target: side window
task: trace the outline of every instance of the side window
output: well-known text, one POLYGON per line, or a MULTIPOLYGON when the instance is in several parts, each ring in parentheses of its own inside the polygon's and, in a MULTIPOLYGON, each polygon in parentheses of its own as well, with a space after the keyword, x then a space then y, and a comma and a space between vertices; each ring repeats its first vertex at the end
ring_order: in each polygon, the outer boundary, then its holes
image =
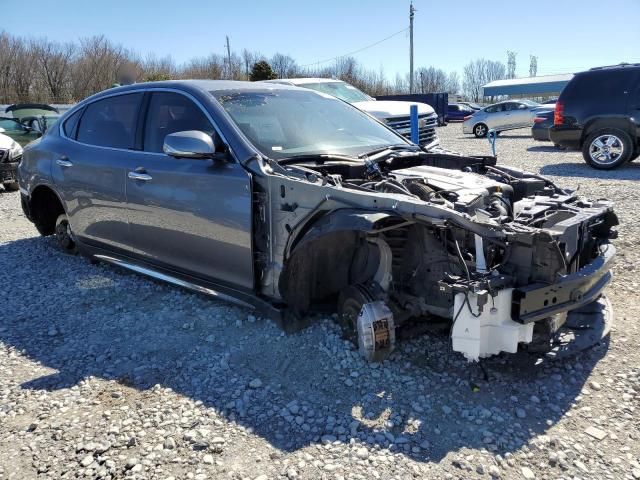
POLYGON ((184 95, 172 92, 154 92, 151 97, 146 117, 144 136, 144 150, 148 152, 161 153, 165 137, 169 134, 182 131, 197 130, 213 135, 214 129, 210 122, 203 112, 194 102, 184 95))
POLYGON ((65 135, 69 138, 75 139, 76 133, 76 128, 80 119, 83 110, 82 108, 70 115, 66 120, 63 125, 63 130, 65 135))
POLYGON ((133 93, 111 97, 91 103, 86 108, 80 120, 76 139, 80 142, 98 146, 126 149, 134 147, 135 130, 137 117, 143 93, 133 93))
POLYGON ((488 107, 484 110, 488 113, 495 113, 499 110, 500 106, 501 105, 495 105, 488 107))
POLYGON ((24 129, 18 122, 12 119, 7 118, 5 119, 0 119, 0 127, 4 129, 8 132, 21 131, 25 130, 24 129))
POLYGON ((503 110, 506 111, 510 111, 517 110, 518 106, 518 104, 513 102, 509 102, 504 104, 503 105, 503 110))

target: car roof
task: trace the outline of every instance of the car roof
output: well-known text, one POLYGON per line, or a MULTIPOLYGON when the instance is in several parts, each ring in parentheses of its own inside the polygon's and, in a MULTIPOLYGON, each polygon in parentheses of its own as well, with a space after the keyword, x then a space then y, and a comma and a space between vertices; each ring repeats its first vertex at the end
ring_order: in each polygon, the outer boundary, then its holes
POLYGON ((614 65, 594 67, 588 70, 579 73, 592 72, 590 71, 610 70, 627 69, 634 68, 640 68, 640 63, 622 63, 614 65))
POLYGON ((263 90, 266 88, 296 89, 297 87, 291 85, 271 83, 269 86, 264 84, 268 82, 257 82, 226 80, 212 80, 190 79, 172 80, 152 82, 145 82, 111 88, 100 92, 101 94, 113 92, 126 91, 133 91, 141 89, 158 88, 173 88, 180 87, 193 88, 207 92, 215 91, 234 90, 263 90))
POLYGON ((286 82, 292 85, 301 85, 313 83, 345 83, 342 81, 337 79, 327 78, 290 78, 271 80, 267 80, 262 83, 279 83, 283 84, 286 82))

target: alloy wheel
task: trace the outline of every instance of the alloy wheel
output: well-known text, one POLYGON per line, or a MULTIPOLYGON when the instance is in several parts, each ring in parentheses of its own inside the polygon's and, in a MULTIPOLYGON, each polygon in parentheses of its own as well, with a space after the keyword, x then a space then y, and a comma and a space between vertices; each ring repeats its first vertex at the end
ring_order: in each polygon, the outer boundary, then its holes
POLYGON ((621 139, 614 135, 610 134, 604 134, 595 138, 591 143, 589 149, 589 155, 594 162, 603 165, 607 165, 615 162, 624 154, 624 145, 621 139))
POLYGON ((482 124, 475 126, 475 134, 480 137, 484 137, 487 133, 487 128, 482 124))

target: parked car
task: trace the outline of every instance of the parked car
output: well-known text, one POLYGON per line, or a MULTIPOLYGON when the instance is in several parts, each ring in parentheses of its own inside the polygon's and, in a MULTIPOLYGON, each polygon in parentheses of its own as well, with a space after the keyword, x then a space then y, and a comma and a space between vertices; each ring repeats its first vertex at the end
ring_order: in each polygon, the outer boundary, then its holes
POLYGON ((606 67, 600 67, 576 74, 563 90, 556 104, 554 123, 550 130, 550 137, 553 142, 569 149, 582 150, 584 161, 594 168, 607 170, 615 168, 637 158, 640 154, 640 64, 622 64, 606 67))
POLYGON ((543 141, 550 141, 549 134, 549 129, 553 124, 554 110, 545 110, 537 112, 534 122, 531 128, 532 136, 534 140, 543 141))
POLYGON ((461 102, 456 102, 460 105, 464 105, 475 111, 482 109, 482 106, 476 103, 472 102, 460 101, 461 102))
MULTIPOLYGON (((39 141, 28 144, 18 170, 23 211, 42 235, 54 235, 62 251, 84 255, 254 308, 286 325, 314 310, 334 310, 367 359, 383 359, 393 350, 396 331, 409 321, 452 322, 452 348, 473 360, 502 351, 516 352, 519 343, 551 342, 573 313, 597 300, 611 277, 610 268, 615 249, 609 242, 617 220, 611 204, 603 200, 589 201, 535 174, 496 164, 495 158, 426 151, 360 110, 332 96, 288 85, 227 81, 182 81, 144 83, 111 89, 88 98, 66 113, 39 141)), ((606 335, 609 322, 597 325, 606 335)))
POLYGON ((285 84, 311 89, 325 94, 329 94, 349 103, 371 115, 395 130, 408 139, 411 139, 410 118, 409 114, 411 105, 418 105, 419 129, 419 144, 428 148, 436 146, 439 142, 436 131, 438 120, 435 110, 429 105, 417 102, 382 100, 376 100, 348 83, 338 80, 323 78, 295 78, 291 79, 281 79, 264 81, 268 83, 285 84))
POLYGON ((458 104, 449 104, 447 114, 446 121, 463 121, 466 116, 472 115, 475 111, 467 106, 458 104))
POLYGON ((510 100, 497 103, 486 107, 465 118, 463 124, 463 133, 468 134, 474 134, 477 138, 485 137, 490 128, 499 132, 531 126, 536 115, 536 112, 545 108, 540 104, 527 100, 510 100))
POLYGON ((60 116, 59 110, 55 107, 46 104, 32 103, 26 103, 22 104, 16 104, 8 106, 5 110, 5 114, 11 114, 13 119, 17 120, 31 132, 33 137, 41 135, 52 125, 57 121, 60 116))
POLYGON ((14 191, 18 190, 17 172, 17 168, 23 153, 22 147, 13 139, 3 133, 4 129, 0 126, 0 182, 6 191, 14 191))
POLYGON ((24 146, 31 141, 38 138, 42 135, 40 131, 32 129, 23 124, 16 118, 0 117, 0 128, 4 128, 4 135, 5 135, 13 139, 22 146, 24 146))

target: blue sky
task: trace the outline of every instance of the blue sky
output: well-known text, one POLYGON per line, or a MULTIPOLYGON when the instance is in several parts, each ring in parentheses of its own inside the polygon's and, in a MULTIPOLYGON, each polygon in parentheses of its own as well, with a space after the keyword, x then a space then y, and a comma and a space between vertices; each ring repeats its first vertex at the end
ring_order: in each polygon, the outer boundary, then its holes
MULTIPOLYGON (((52 40, 71 41, 80 37, 101 34, 142 54, 153 52, 159 57, 170 55, 179 63, 192 57, 224 52, 225 35, 229 35, 232 50, 239 52, 244 48, 259 51, 269 57, 276 52, 290 54, 300 65, 335 57, 371 44, 408 26, 408 0, 371 0, 367 1, 331 0, 292 1, 204 0, 111 0, 107 1, 75 0, 31 0, 27 2, 0 0, 0 28, 17 35, 47 37, 52 40)), ((506 49, 517 51, 517 76, 528 76, 529 54, 538 55, 538 75, 570 72, 605 64, 640 61, 640 0, 491 0, 485 3, 474 0, 415 0, 415 67, 431 65, 462 74, 463 65, 471 59, 483 57, 506 62, 506 49)), ((383 71, 390 78, 408 72, 408 33, 402 33, 354 56, 368 68, 383 71)))

